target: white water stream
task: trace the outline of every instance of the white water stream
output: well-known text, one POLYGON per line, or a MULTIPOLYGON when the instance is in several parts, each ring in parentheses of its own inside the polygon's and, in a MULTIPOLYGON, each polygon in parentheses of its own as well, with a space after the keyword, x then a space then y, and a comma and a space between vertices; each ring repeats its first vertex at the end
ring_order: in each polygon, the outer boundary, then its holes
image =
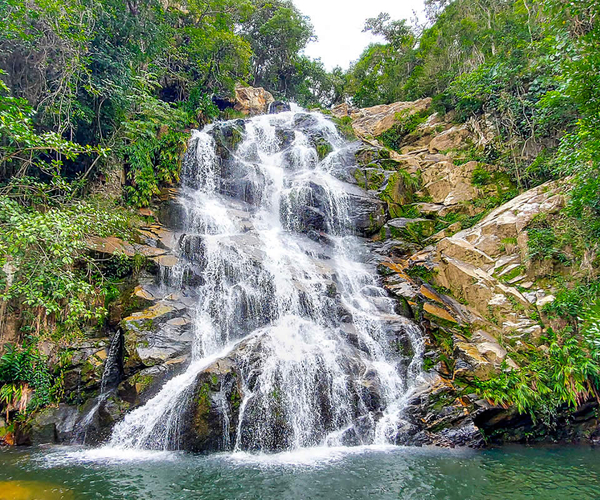
POLYGON ((230 416, 223 413, 223 449, 233 451, 297 450, 308 447, 381 444, 393 443, 406 400, 420 373, 423 344, 418 327, 395 313, 395 303, 379 285, 374 268, 366 264, 364 241, 352 234, 352 201, 347 194, 348 185, 332 174, 343 168, 348 143, 340 137, 333 124, 319 114, 295 111, 253 118, 241 123, 218 124, 193 133, 183 170, 181 200, 185 207, 186 235, 181 244, 181 263, 167 276, 171 286, 194 287, 198 300, 194 313, 194 342, 191 363, 185 372, 167 382, 159 393, 145 405, 129 413, 114 429, 109 449, 177 449, 197 375, 221 358, 233 355, 240 365, 242 398, 233 439, 229 439, 230 416), (393 345, 399 331, 409 340, 412 358, 402 359, 393 345), (331 145, 329 154, 320 161, 314 143, 314 137, 331 145), (229 152, 222 149, 222 136, 234 133, 229 152))

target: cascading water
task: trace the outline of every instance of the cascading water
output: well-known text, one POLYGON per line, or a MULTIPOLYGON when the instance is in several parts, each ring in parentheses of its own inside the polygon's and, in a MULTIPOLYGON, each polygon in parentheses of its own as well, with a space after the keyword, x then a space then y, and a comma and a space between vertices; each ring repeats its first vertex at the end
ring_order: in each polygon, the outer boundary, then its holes
POLYGON ((168 381, 158 395, 131 413, 115 428, 108 446, 126 448, 181 449, 193 406, 198 376, 224 358, 236 365, 237 402, 224 386, 212 396, 212 404, 220 409, 223 430, 220 449, 265 451, 318 446, 387 443, 394 442, 405 401, 419 375, 423 346, 418 327, 395 312, 395 303, 378 284, 374 270, 368 264, 364 240, 355 235, 354 197, 361 190, 345 181, 355 146, 342 139, 332 123, 319 114, 294 111, 213 125, 192 134, 182 173, 181 203, 185 206, 185 234, 180 241, 181 262, 164 277, 171 285, 193 290, 197 300, 194 315, 194 340, 191 364, 184 373, 168 381), (401 356, 396 347, 401 335, 412 355, 401 356))
POLYGON ((119 332, 115 332, 112 336, 108 347, 106 360, 101 380, 100 388, 100 392, 96 399, 96 403, 84 413, 75 426, 73 433, 73 442, 85 444, 88 431, 101 407, 106 401, 120 380, 122 375, 122 368, 118 362, 122 348, 122 337, 119 332))

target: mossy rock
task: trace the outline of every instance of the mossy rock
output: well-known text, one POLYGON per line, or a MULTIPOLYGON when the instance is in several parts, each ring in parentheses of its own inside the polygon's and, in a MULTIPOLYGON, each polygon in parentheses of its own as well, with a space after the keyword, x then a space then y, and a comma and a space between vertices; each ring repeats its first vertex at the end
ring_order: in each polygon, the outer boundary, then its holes
POLYGON ((228 122, 215 128, 212 133, 215 140, 217 152, 218 156, 223 159, 228 159, 242 141, 244 134, 245 124, 244 120, 236 120, 234 123, 228 122))
POLYGON ((326 157, 333 151, 333 146, 322 137, 315 137, 314 142, 315 146, 319 160, 323 160, 326 157))
POLYGON ((151 331, 159 324, 173 318, 178 312, 175 307, 163 303, 159 303, 140 312, 134 313, 126 318, 121 322, 121 326, 125 332, 132 332, 137 333, 151 331))
POLYGON ((406 205, 412 203, 414 200, 414 195, 418 188, 418 181, 405 172, 401 171, 399 172, 395 172, 388 176, 388 181, 379 196, 381 199, 389 204, 406 205))
POLYGON ((379 163, 384 170, 398 171, 401 167, 401 164, 397 161, 393 159, 387 158, 383 158, 385 159, 381 159, 379 163))
POLYGON ((373 147, 362 147, 355 153, 355 157, 358 165, 362 166, 366 166, 379 160, 380 158, 378 149, 373 147))
POLYGON ((389 221, 383 228, 382 235, 386 238, 392 238, 409 241, 410 242, 420 243, 435 232, 435 221, 427 219, 419 219, 397 218, 389 221))
POLYGON ((292 144, 295 139, 295 134, 294 130, 284 129, 278 128, 275 130, 275 134, 279 141, 279 148, 285 148, 292 144))
POLYGON ((366 185, 366 189, 371 190, 380 190, 385 184, 387 180, 386 173, 380 169, 376 168, 367 168, 363 171, 365 172, 366 185))
POLYGON ((366 189, 367 182, 365 173, 363 169, 357 168, 356 170, 355 168, 353 175, 357 182, 358 186, 364 189, 366 189))
POLYGON ((232 442, 235 437, 241 402, 243 398, 238 383, 238 376, 233 365, 226 361, 221 361, 200 374, 197 379, 192 397, 191 413, 187 419, 189 424, 183 433, 185 437, 182 441, 185 449, 198 452, 215 451, 222 450, 224 441, 232 442), (229 422, 230 436, 223 436, 223 411, 227 412, 229 422))
POLYGON ((402 205, 394 203, 388 202, 388 211, 390 218, 394 219, 397 218, 401 218, 404 214, 404 210, 402 205))
POLYGON ((385 148, 383 148, 379 150, 379 158, 384 159, 390 159, 391 154, 389 150, 385 148))

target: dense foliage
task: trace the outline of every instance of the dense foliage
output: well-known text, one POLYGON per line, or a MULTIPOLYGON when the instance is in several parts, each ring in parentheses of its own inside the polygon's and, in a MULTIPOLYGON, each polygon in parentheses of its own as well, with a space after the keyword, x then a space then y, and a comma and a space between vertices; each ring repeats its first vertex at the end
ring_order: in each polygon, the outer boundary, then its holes
MULTIPOLYGON (((563 406, 575 408, 592 398, 598 399, 600 389, 600 316, 598 307, 592 308, 580 304, 574 307, 583 315, 579 318, 583 327, 581 332, 576 332, 573 327, 568 327, 558 334, 550 328, 544 341, 546 348, 542 350, 531 345, 525 350, 518 353, 515 360, 520 363, 520 369, 506 369, 500 374, 485 381, 478 382, 478 389, 483 396, 493 403, 506 406, 513 405, 522 413, 528 412, 534 420, 540 419, 551 426, 558 410, 563 406)), ((563 297, 552 307, 559 308, 567 307, 571 308, 575 305, 563 297)))
POLYGON ((34 346, 30 345, 20 348, 7 344, 5 353, 0 358, 0 403, 4 404, 6 412, 6 419, 8 420, 10 410, 17 410, 23 412, 41 407, 51 402, 52 396, 51 376, 47 366, 47 361, 34 346))
POLYGON ((356 106, 365 106, 433 96, 435 110, 444 113, 453 111, 458 122, 485 114, 498 133, 495 146, 499 151, 495 160, 509 172, 520 187, 530 187, 552 178, 576 174, 580 181, 574 203, 577 211, 595 210, 598 204, 597 165, 600 106, 598 97, 599 49, 598 3, 590 0, 530 2, 526 0, 479 1, 454 0, 426 0, 429 24, 425 27, 409 25, 406 21, 393 21, 386 13, 366 21, 365 29, 383 37, 384 43, 370 45, 348 73, 345 91, 356 106))
POLYGON ((0 197, 0 264, 5 271, 0 278, 0 298, 5 304, 13 299, 19 304, 19 314, 25 321, 26 331, 39 335, 50 330, 57 323, 63 328, 75 327, 82 322, 90 320, 101 320, 105 314, 102 274, 88 252, 88 241, 91 236, 126 236, 128 220, 121 212, 101 208, 90 203, 78 202, 42 212, 25 208, 7 197, 0 197))
POLYGON ((214 118, 219 112, 210 99, 214 95, 231 95, 235 84, 243 80, 266 86, 279 97, 296 98, 304 104, 330 103, 336 96, 335 77, 327 73, 320 62, 307 59, 299 53, 314 36, 311 24, 289 1, 238 0, 144 1, 109 0, 43 1, 11 0, 0 4, 0 69, 2 73, 0 96, 2 138, 0 142, 0 181, 31 175, 44 179, 58 172, 65 183, 97 177, 124 165, 127 177, 127 196, 130 203, 140 206, 147 205, 160 184, 177 181, 179 160, 185 141, 185 130, 214 118))

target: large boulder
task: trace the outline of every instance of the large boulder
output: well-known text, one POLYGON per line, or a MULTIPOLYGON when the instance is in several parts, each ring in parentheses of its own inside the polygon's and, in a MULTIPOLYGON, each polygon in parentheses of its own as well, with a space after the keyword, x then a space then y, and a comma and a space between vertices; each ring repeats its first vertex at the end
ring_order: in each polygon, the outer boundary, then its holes
POLYGON ((466 163, 462 165, 456 165, 448 161, 440 161, 424 168, 421 173, 424 193, 430 196, 432 202, 446 206, 458 205, 465 202, 469 202, 482 196, 482 191, 472 184, 473 172, 479 167, 479 163, 474 161, 466 163))
POLYGON ((342 118, 350 116, 358 111, 357 109, 352 107, 346 103, 342 103, 331 108, 331 115, 337 118, 342 118))
POLYGON ((35 445, 50 444, 70 442, 80 416, 79 408, 63 404, 56 407, 48 407, 36 413, 29 424, 28 435, 30 444, 35 445))
POLYGON ((120 399, 130 405, 132 409, 146 403, 148 401, 158 393, 166 381, 181 372, 187 363, 187 357, 184 356, 179 358, 171 359, 162 364, 147 368, 135 373, 130 377, 122 381, 117 388, 116 393, 120 399))
POLYGON ((260 87, 256 88, 252 87, 246 87, 239 85, 235 87, 235 109, 246 115, 251 116, 267 113, 269 109, 269 105, 275 101, 275 100, 271 93, 260 87))
MULTIPOLYGON (((239 366, 242 358, 239 351, 232 354, 215 362, 200 373, 195 380, 190 406, 185 420, 186 424, 182 430, 182 442, 187 450, 200 452, 215 451, 231 449, 235 439, 241 403, 243 398, 242 385, 242 379, 239 366)), ((244 349, 243 346, 237 349, 244 349)))
POLYGON ((466 125, 457 125, 435 136, 429 144, 429 153, 444 152, 456 149, 462 146, 464 141, 470 134, 466 125))
POLYGON ((383 226, 387 220, 386 209, 386 203, 368 193, 352 191, 348 193, 349 215, 348 213, 351 228, 358 234, 364 236, 371 236, 377 233, 383 226))
POLYGON ((401 115, 407 117, 428 108, 431 104, 431 98, 426 98, 412 102, 398 102, 391 104, 375 106, 358 110, 352 114, 353 122, 352 124, 354 131, 358 137, 377 137, 394 126, 398 121, 397 115, 401 115))

